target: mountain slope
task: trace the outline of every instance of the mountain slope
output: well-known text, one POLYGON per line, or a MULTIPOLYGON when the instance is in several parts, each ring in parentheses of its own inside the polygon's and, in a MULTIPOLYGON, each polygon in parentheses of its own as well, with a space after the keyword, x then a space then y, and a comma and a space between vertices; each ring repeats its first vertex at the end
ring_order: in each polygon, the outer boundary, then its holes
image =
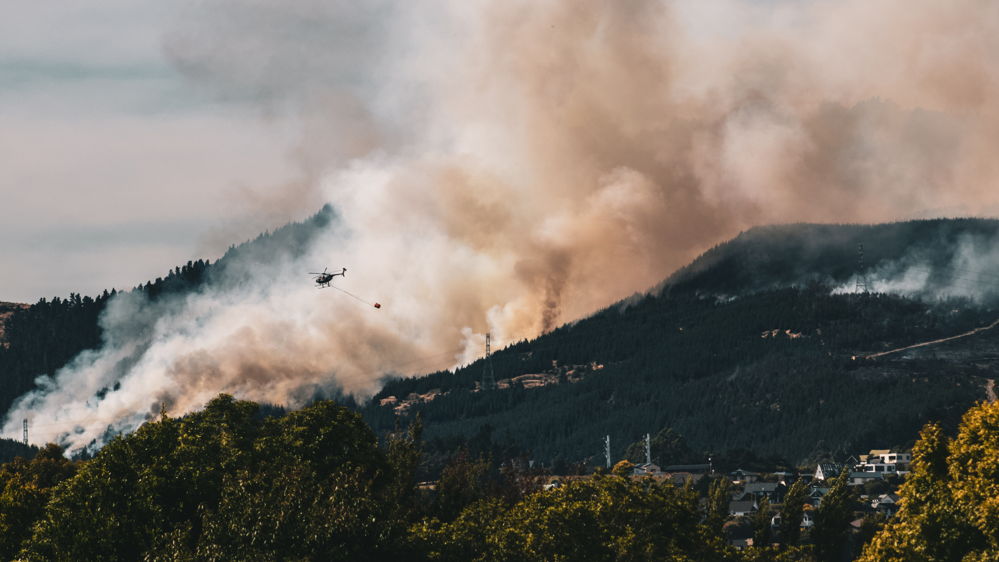
MULTIPOLYGON (((476 440, 483 450, 502 446, 547 463, 574 462, 600 455, 603 436, 610 433, 617 451, 643 435, 669 426, 685 436, 698 457, 744 449, 793 461, 827 453, 906 444, 926 420, 939 419, 952 426, 971 403, 981 398, 999 363, 995 331, 868 361, 853 358, 961 333, 989 324, 999 318, 995 303, 999 258, 991 249, 999 246, 999 220, 964 219, 919 221, 881 225, 789 225, 754 228, 708 252, 664 281, 662 286, 535 339, 508 346, 492 358, 500 390, 479 392, 482 361, 457 370, 387 381, 383 390, 360 409, 377 430, 388 431, 402 418, 423 417, 431 451, 450 451, 458 443, 476 440), (900 294, 849 294, 858 279, 900 294), (865 246, 865 269, 859 270, 857 245, 865 246)), ((35 375, 53 372, 81 351, 100 343, 99 314, 111 293, 93 299, 77 296, 40 302, 9 317, 8 347, 0 350, 0 410, 33 385, 35 375)), ((315 216, 233 248, 218 262, 194 261, 136 289, 151 299, 199 289, 225 268, 226 280, 238 279, 241 265, 293 255, 308 246, 311 234, 336 217, 328 207, 315 216)))
POLYGON ((598 455, 605 433, 622 446, 667 426, 684 434, 696 450, 720 452, 743 448, 796 461, 827 449, 842 454, 860 449, 906 444, 926 420, 939 419, 952 426, 971 403, 984 397, 984 382, 999 365, 999 349, 993 336, 885 361, 853 360, 854 355, 961 331, 984 322, 994 311, 934 306, 896 297, 840 295, 834 296, 785 288, 723 303, 652 296, 627 309, 614 309, 530 342, 521 343, 493 355, 498 380, 528 373, 551 373, 563 382, 534 389, 512 388, 483 393, 475 390, 482 371, 481 361, 454 372, 389 383, 368 408, 369 420, 389 430, 388 406, 379 405, 385 398, 446 392, 430 402, 413 404, 404 415, 422 414, 429 439, 475 434, 485 425, 493 427, 501 440, 509 441, 542 462, 571 462, 598 455))
POLYGON ((859 271, 859 248, 863 248, 863 274, 870 281, 890 281, 915 267, 925 273, 925 296, 931 296, 941 288, 962 288, 967 293, 984 292, 994 298, 999 280, 999 255, 995 249, 999 240, 999 220, 966 218, 921 220, 873 225, 792 224, 755 227, 708 251, 664 281, 661 288, 671 291, 691 291, 715 294, 739 294, 772 288, 792 286, 805 287, 812 283, 837 286, 855 281, 859 271))
MULTIPOLYGON (((999 345, 992 331, 871 361, 853 357, 950 336, 995 322, 999 312, 991 304, 992 287, 946 271, 960 254, 987 247, 999 230, 997 220, 915 221, 873 226, 792 225, 754 229, 712 250, 668 279, 655 293, 624 303, 529 342, 521 342, 493 355, 496 379, 519 379, 542 387, 526 389, 516 385, 486 393, 475 390, 483 368, 481 361, 459 370, 389 382, 366 410, 369 421, 387 430, 395 413, 423 416, 429 439, 447 443, 493 431, 493 439, 511 444, 543 462, 572 462, 600 455, 604 434, 622 446, 667 426, 686 436, 696 450, 715 453, 742 449, 795 462, 832 451, 844 455, 867 448, 903 445, 914 439, 920 426, 932 418, 953 426, 970 404, 985 397, 984 386, 999 366, 999 345), (890 282, 889 276, 918 267, 926 271, 925 282, 910 297, 876 294, 832 294, 835 287, 852 282, 857 274, 857 246, 877 247, 864 273, 871 284, 890 282), (931 298, 938 287, 974 290, 974 298, 931 298), (397 406, 409 396, 406 410, 397 406)), ((991 271, 987 255, 973 263, 981 280, 991 271)))
MULTIPOLYGON (((94 297, 72 294, 67 298, 42 299, 30 306, 0 307, 3 343, 0 347, 0 414, 5 414, 14 400, 35 387, 35 378, 43 374, 52 374, 82 352, 98 347, 104 331, 98 320, 106 305, 117 293, 113 290, 94 297)), ((275 263, 284 258, 301 255, 309 245, 314 234, 336 218, 332 207, 327 206, 305 221, 289 224, 239 245, 230 247, 222 257, 214 262, 203 260, 191 261, 170 271, 164 276, 132 289, 153 301, 168 295, 181 295, 195 291, 224 276, 229 283, 238 283, 248 265, 275 263)))

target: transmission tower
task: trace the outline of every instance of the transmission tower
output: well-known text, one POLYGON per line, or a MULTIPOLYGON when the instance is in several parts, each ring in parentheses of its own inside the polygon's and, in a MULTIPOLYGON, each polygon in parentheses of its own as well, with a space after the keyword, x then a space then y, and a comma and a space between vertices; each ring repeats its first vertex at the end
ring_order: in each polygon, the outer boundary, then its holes
POLYGON ((28 433, 28 421, 27 419, 23 419, 23 442, 27 447, 29 438, 28 433))
POLYGON ((651 455, 651 438, 648 432, 645 437, 645 446, 646 464, 652 464, 651 455))
POLYGON ((491 356, 491 333, 486 333, 485 352, 485 357, 481 385, 482 391, 492 390, 496 388, 494 372, 491 356))
POLYGON ((858 256, 857 269, 856 286, 855 288, 857 293, 869 293, 869 287, 867 281, 864 263, 864 248, 862 243, 858 243, 858 256))
POLYGON ((606 461, 606 465, 607 469, 611 469, 611 440, 610 435, 606 435, 604 442, 604 452, 606 461))

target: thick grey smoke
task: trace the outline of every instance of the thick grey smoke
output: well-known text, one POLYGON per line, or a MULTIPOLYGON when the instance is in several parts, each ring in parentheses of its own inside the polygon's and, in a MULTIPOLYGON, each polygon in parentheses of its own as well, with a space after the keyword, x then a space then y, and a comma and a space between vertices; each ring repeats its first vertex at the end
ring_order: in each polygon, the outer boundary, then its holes
POLYGON ((98 352, 83 355, 18 404, 4 428, 10 433, 22 417, 47 419, 35 438, 61 438, 75 448, 100 438, 106 428, 128 429, 165 404, 173 414, 188 411, 223 390, 251 399, 295 404, 317 388, 337 387, 361 395, 374 390, 380 377, 424 356, 438 356, 440 368, 473 358, 487 330, 502 341, 531 336, 652 285, 704 249, 754 224, 791 221, 866 222, 941 214, 984 214, 999 210, 997 142, 999 131, 999 5, 991 0, 792 0, 634 0, 386 1, 362 3, 340 1, 212 0, 191 5, 165 40, 166 51, 194 82, 225 97, 257 100, 264 118, 300 130, 300 143, 289 150, 303 171, 284 188, 257 193, 267 213, 292 214, 329 201, 343 217, 300 259, 256 271, 255 282, 234 287, 221 282, 196 295, 148 310, 145 303, 121 298, 103 318, 108 340, 98 352), (385 304, 378 312, 332 291, 316 292, 301 273, 325 266, 350 268, 343 287, 385 304), (140 331, 129 327, 136 318, 153 318, 140 331))
POLYGON ((965 300, 984 305, 999 305, 999 236, 980 233, 976 234, 961 234, 955 241, 941 243, 942 248, 916 248, 895 259, 887 260, 860 274, 856 274, 832 290, 834 294, 858 293, 861 289, 857 279, 865 281, 870 292, 893 294, 929 301, 955 299, 965 300))

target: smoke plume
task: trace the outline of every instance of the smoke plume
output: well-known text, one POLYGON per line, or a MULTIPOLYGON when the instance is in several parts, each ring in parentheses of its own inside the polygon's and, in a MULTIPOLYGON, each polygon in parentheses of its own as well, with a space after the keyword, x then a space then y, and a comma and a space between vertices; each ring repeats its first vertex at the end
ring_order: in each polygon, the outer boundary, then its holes
POLYGON ((834 287, 833 294, 845 294, 861 292, 865 283, 869 292, 894 294, 927 301, 956 299, 973 302, 985 306, 994 306, 999 303, 999 235, 979 232, 961 234, 954 240, 939 240, 927 247, 915 247, 898 258, 886 260, 834 287))
POLYGON ((9 413, 4 432, 15 433, 21 418, 38 419, 34 437, 82 447, 111 431, 128 430, 163 408, 175 415, 197 408, 218 392, 294 406, 320 390, 338 389, 362 396, 375 391, 382 376, 451 366, 475 358, 487 330, 501 343, 538 334, 654 284, 704 249, 754 224, 778 222, 871 222, 934 215, 981 215, 999 210, 997 143, 999 120, 999 5, 991 0, 759 0, 519 0, 480 2, 209 0, 186 7, 164 39, 165 51, 194 84, 217 91, 222 98, 260 104, 262 118, 299 131, 300 142, 288 150, 302 171, 293 188, 260 193, 269 213, 328 201, 341 217, 319 234, 304 256, 264 267, 249 262, 250 284, 218 279, 197 294, 151 304, 132 294, 117 299, 102 319, 107 341, 42 382, 9 413), (343 288, 384 305, 378 311, 334 291, 315 291, 304 272, 347 266, 343 288))

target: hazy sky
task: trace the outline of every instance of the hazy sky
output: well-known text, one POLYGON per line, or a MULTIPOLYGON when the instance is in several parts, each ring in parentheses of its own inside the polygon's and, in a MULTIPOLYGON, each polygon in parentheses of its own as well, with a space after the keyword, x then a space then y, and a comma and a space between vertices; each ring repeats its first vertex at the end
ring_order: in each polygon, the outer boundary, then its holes
MULTIPOLYGON (((640 279, 617 291, 640 289, 707 247, 753 224, 788 221, 876 221, 935 215, 994 214, 999 205, 993 147, 999 125, 997 35, 999 4, 986 0, 710 0, 560 1, 517 2, 348 0, 93 0, 75 3, 0 2, 0 207, 0 300, 32 301, 40 297, 135 286, 193 258, 215 258, 230 244, 316 211, 325 201, 338 202, 318 187, 358 161, 385 170, 389 161, 459 160, 469 181, 473 199, 496 191, 497 182, 519 186, 507 199, 528 201, 520 212, 539 224, 587 204, 602 217, 614 206, 599 197, 588 203, 585 190, 624 179, 653 192, 669 192, 660 208, 643 204, 645 229, 656 233, 640 279)), ((587 249, 617 232, 584 233, 565 228, 560 233, 587 249)), ((446 197, 465 218, 467 201, 446 197)))
POLYGON ((165 39, 179 24, 179 3, 144 0, 93 0, 86 2, 17 2, 0 0, 5 17, 0 19, 0 300, 31 302, 43 296, 64 295, 71 291, 91 294, 110 287, 127 288, 165 273, 167 269, 197 257, 217 257, 225 245, 279 223, 296 213, 256 213, 252 194, 263 186, 277 185, 295 174, 286 142, 294 125, 286 121, 261 119, 259 107, 231 97, 225 99, 181 74, 166 52, 165 39))
POLYGON ((74 445, 85 445, 111 425, 124 431, 169 403, 172 415, 195 409, 220 392, 271 403, 300 404, 318 387, 370 395, 387 373, 410 374, 414 357, 438 357, 428 371, 466 363, 480 354, 486 332, 499 344, 533 336, 654 286, 707 248, 755 225, 783 222, 879 222, 929 216, 994 215, 999 207, 999 2, 992 0, 356 0, 93 0, 70 10, 8 5, 0 32, 0 249, 3 259, 0 299, 29 301, 43 295, 133 286, 195 256, 215 257, 228 245, 332 203, 341 214, 299 257, 265 267, 244 263, 253 283, 222 279, 195 295, 155 305, 136 297, 117 299, 101 319, 106 340, 17 402, 3 430, 16 433, 23 418, 43 417, 53 425, 47 439, 72 426, 74 445), (317 292, 302 272, 348 266, 343 287, 385 305, 378 310, 330 291, 317 292), (90 398, 120 382, 120 388, 96 403, 90 398))

